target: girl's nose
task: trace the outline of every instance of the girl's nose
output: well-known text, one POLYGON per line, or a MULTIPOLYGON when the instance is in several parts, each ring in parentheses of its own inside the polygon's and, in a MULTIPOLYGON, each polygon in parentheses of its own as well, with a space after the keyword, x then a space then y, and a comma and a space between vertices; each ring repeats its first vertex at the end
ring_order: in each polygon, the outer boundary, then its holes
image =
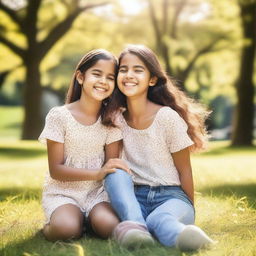
POLYGON ((106 84, 107 79, 105 78, 107 77, 102 76, 100 80, 100 83, 105 84, 106 84))
POLYGON ((132 70, 128 70, 126 74, 126 75, 128 78, 133 77, 133 73, 132 70))

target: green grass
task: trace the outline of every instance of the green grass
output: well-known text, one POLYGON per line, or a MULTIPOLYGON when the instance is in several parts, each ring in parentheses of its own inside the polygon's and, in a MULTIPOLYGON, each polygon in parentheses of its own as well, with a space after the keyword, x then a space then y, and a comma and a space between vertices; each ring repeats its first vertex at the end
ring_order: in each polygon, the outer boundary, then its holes
MULTIPOLYGON (((256 206, 255 202, 256 194, 256 177, 255 173, 256 159, 255 148, 240 148, 232 149, 228 147, 228 142, 210 142, 210 152, 192 156, 196 193, 196 224, 203 228, 213 238, 219 242, 210 249, 191 253, 181 253, 175 249, 164 247, 158 244, 154 247, 130 252, 121 248, 113 240, 103 240, 93 237, 89 237, 68 243, 60 242, 52 243, 45 240, 40 231, 43 225, 43 213, 41 207, 41 190, 45 173, 47 169, 47 160, 45 148, 36 141, 18 141, 11 138, 0 142, 0 250, 0 256, 58 256, 62 255, 69 256, 134 256, 182 256, 186 255, 205 256, 256 256, 255 244, 256 238, 256 206)), ((4 128, 1 123, 0 130, 4 128)))
POLYGON ((0 106, 0 118, 1 116, 0 123, 0 136, 1 140, 11 140, 20 138, 21 132, 21 122, 23 119, 23 108, 19 107, 0 106))

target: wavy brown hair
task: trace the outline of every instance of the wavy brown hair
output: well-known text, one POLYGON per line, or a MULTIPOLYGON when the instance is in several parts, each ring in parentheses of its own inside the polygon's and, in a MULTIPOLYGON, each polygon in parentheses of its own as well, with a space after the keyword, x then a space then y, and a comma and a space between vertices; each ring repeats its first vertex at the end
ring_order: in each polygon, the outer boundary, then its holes
MULTIPOLYGON (((167 75, 161 66, 155 54, 148 48, 143 45, 130 45, 122 51, 119 57, 119 64, 121 63, 122 59, 127 53, 135 55, 142 60, 148 69, 152 77, 158 77, 155 86, 148 87, 148 93, 147 95, 149 100, 157 104, 170 107, 174 110, 184 119, 188 126, 188 134, 194 143, 190 148, 191 151, 197 151, 206 148, 206 144, 208 137, 205 125, 205 121, 210 112, 206 110, 203 106, 188 96, 174 84, 174 83, 167 75)), ((113 111, 121 108, 127 108, 126 98, 116 86, 111 102, 109 110, 113 111)))
MULTIPOLYGON (((73 74, 73 75, 67 94, 65 104, 68 104, 76 101, 80 99, 82 91, 82 87, 79 83, 76 78, 76 74, 78 70, 79 71, 83 74, 90 68, 96 64, 99 60, 112 60, 115 66, 115 76, 117 73, 117 59, 114 55, 107 51, 103 49, 97 49, 89 52, 82 57, 77 66, 73 74)), ((101 121, 103 125, 115 127, 114 123, 111 118, 107 117, 106 113, 111 116, 112 115, 112 111, 105 112, 109 103, 110 97, 109 97, 105 99, 104 98, 100 111, 101 121)))

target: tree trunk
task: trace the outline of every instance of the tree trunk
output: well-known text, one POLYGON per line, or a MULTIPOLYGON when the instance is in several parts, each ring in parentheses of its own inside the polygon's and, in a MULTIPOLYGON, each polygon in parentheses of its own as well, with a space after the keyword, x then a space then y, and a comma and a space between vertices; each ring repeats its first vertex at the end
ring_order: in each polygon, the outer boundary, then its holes
POLYGON ((168 76, 173 76, 172 71, 172 69, 170 63, 169 54, 169 50, 168 46, 164 43, 162 43, 161 50, 161 51, 165 65, 166 72, 168 76))
POLYGON ((24 88, 24 107, 25 115, 24 119, 22 135, 22 139, 27 139, 31 140, 33 139, 37 139, 42 129, 43 123, 43 119, 41 115, 41 102, 42 90, 41 86, 39 66, 40 66, 40 61, 35 58, 28 58, 25 64, 26 68, 26 84, 24 88))
POLYGON ((253 100, 254 96, 254 91, 253 76, 254 64, 256 45, 256 4, 251 5, 242 5, 241 8, 243 23, 243 31, 245 39, 250 39, 250 45, 246 45, 243 47, 241 59, 240 74, 237 81, 236 88, 238 100, 235 113, 234 124, 234 131, 232 135, 232 146, 251 146, 253 143, 253 130, 254 108, 254 104, 253 100))
MULTIPOLYGON (((38 13, 43 0, 27 1, 27 4, 24 10, 19 10, 20 14, 0 1, 0 10, 6 14, 18 27, 21 34, 26 37, 27 45, 26 50, 20 47, 0 33, 0 43, 2 43, 6 46, 15 54, 21 58, 26 69, 26 76, 24 90, 24 103, 25 115, 23 124, 22 139, 37 139, 42 129, 43 121, 41 110, 41 104, 42 90, 40 78, 40 63, 48 52, 69 30, 77 17, 83 12, 90 9, 108 4, 108 2, 104 2, 80 6, 80 1, 70 1, 70 7, 64 0, 64 5, 67 9, 67 15, 65 19, 55 25, 48 34, 42 41, 38 41, 38 33, 40 33, 41 29, 37 27, 39 20, 38 13)), ((49 20, 44 23, 42 27, 46 27, 49 22, 49 20)), ((0 75, 0 80, 4 78, 4 74, 0 75)), ((1 23, 0 26, 7 30, 1 23)))

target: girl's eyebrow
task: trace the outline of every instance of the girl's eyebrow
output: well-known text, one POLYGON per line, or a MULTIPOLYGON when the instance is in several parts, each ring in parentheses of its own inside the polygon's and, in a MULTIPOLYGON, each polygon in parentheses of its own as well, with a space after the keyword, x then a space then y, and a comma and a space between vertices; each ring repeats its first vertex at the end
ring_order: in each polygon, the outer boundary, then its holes
MULTIPOLYGON (((98 69, 92 69, 92 72, 97 72, 102 73, 102 70, 98 69)), ((114 73, 110 73, 109 75, 114 77, 116 75, 114 73)))
POLYGON ((91 71, 102 72, 102 70, 98 69, 94 69, 91 71))
POLYGON ((140 65, 135 65, 134 68, 140 68, 145 69, 145 67, 140 65))
MULTIPOLYGON (((133 68, 140 68, 145 70, 145 67, 140 65, 134 65, 133 68)), ((127 68, 127 65, 122 65, 118 68, 127 68)))

